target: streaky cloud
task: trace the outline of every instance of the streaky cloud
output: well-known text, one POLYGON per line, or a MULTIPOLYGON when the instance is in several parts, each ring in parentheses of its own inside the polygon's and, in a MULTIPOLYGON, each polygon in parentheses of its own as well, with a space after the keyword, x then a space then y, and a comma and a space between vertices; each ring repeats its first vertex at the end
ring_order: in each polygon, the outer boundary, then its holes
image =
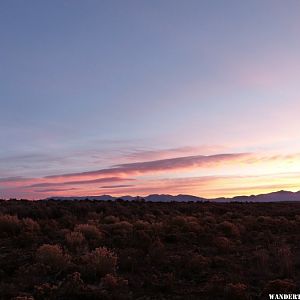
POLYGON ((112 175, 137 175, 152 172, 171 171, 169 170, 183 169, 193 167, 204 167, 213 166, 218 164, 232 161, 237 160, 248 157, 250 153, 232 153, 228 154, 219 154, 207 156, 203 155, 189 156, 180 157, 165 159, 156 160, 141 162, 127 163, 123 164, 115 165, 110 168, 103 169, 92 171, 83 172, 77 173, 69 173, 65 174, 57 175, 46 176, 45 178, 53 178, 76 177, 87 177, 91 176, 112 175))
POLYGON ((75 188, 64 188, 60 189, 52 188, 54 189, 49 188, 51 189, 43 189, 35 190, 34 192, 38 193, 42 193, 57 192, 65 192, 77 190, 79 189, 75 188))
POLYGON ((129 184, 127 185, 109 185, 99 187, 102 189, 106 189, 113 188, 111 189, 118 188, 123 188, 132 187, 135 185, 131 185, 129 184))
POLYGON ((74 185, 82 185, 99 183, 110 182, 128 181, 132 181, 135 180, 131 178, 111 177, 106 177, 104 178, 100 178, 92 180, 79 180, 75 181, 59 182, 48 182, 38 183, 27 186, 25 186, 29 188, 38 187, 46 187, 55 186, 74 185))

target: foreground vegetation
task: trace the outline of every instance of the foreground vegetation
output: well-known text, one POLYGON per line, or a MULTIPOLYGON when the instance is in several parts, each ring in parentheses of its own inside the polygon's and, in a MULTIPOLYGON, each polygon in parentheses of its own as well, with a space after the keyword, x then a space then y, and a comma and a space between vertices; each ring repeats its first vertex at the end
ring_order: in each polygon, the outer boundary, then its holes
POLYGON ((0 201, 0 298, 24 300, 71 299, 222 299, 267 299, 266 294, 270 292, 299 292, 300 276, 300 203, 154 203, 118 201, 114 202, 86 201, 0 201))

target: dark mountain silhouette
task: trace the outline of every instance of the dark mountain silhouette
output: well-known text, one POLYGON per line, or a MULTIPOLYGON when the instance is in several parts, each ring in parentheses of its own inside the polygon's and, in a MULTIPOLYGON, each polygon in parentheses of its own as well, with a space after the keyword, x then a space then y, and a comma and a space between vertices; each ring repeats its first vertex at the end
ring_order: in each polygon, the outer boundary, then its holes
POLYGON ((143 197, 126 195, 121 197, 116 197, 109 195, 92 196, 72 197, 52 197, 46 199, 59 200, 90 200, 109 201, 120 200, 131 201, 142 200, 150 202, 174 202, 172 201, 181 202, 202 202, 206 201, 217 202, 277 202, 296 201, 300 201, 300 191, 296 192, 292 192, 283 190, 279 191, 265 194, 254 195, 248 196, 237 196, 230 198, 223 197, 211 199, 199 197, 191 195, 187 195, 181 194, 177 195, 161 194, 153 194, 143 197))

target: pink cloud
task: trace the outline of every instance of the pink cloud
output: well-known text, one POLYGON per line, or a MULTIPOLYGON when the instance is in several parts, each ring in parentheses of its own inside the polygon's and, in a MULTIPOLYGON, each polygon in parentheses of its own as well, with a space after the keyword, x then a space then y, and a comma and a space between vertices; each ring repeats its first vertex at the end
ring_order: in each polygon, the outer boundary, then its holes
POLYGON ((77 173, 70 173, 39 178, 27 178, 12 177, 2 178, 2 188, 0 185, 0 197, 19 197, 38 198, 54 193, 59 196, 73 196, 96 195, 107 193, 118 196, 125 194, 139 195, 144 196, 151 193, 168 193, 172 194, 185 193, 208 197, 209 196, 224 196, 235 195, 239 192, 244 193, 252 191, 259 191, 259 187, 265 191, 272 186, 280 188, 290 187, 295 189, 299 186, 298 175, 294 173, 300 165, 300 153, 284 154, 234 153, 229 154, 187 156, 172 158, 129 163, 115 165, 110 168, 77 173), (276 177, 281 172, 287 173, 276 177), (207 173, 212 176, 202 176, 207 173), (262 183, 268 181, 268 186, 262 183), (104 183, 99 187, 98 183, 104 183), (134 180, 134 185, 130 184, 134 180))
POLYGON ((77 173, 71 173, 59 175, 53 175, 45 177, 54 179, 59 178, 65 178, 69 177, 74 178, 79 177, 81 178, 95 176, 106 176, 117 175, 121 176, 132 175, 137 175, 152 172, 160 172, 176 170, 180 170, 188 168, 199 167, 206 167, 213 166, 227 162, 231 162, 240 160, 243 158, 245 158, 250 155, 246 153, 236 153, 232 154, 219 154, 207 156, 201 155, 180 157, 165 159, 141 162, 129 163, 112 166, 111 168, 97 170, 77 173))
POLYGON ((100 183, 109 182, 129 181, 131 181, 136 180, 131 178, 111 177, 106 177, 104 178, 100 178, 92 180, 80 180, 76 181, 56 182, 46 182, 38 183, 27 186, 28 188, 35 187, 46 187, 55 186, 74 185, 83 185, 100 183))
POLYGON ((105 186, 101 186, 100 189, 106 189, 113 188, 111 189, 119 188, 123 188, 132 187, 135 185, 109 185, 105 186))

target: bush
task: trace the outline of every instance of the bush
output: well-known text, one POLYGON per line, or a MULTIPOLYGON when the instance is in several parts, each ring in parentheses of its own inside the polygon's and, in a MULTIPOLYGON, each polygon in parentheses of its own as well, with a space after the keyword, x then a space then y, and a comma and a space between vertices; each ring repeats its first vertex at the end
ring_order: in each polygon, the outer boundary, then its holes
POLYGON ((133 227, 133 226, 130 222, 126 221, 122 221, 120 222, 119 222, 109 225, 109 227, 108 227, 114 234, 123 236, 126 235, 132 231, 133 227))
POLYGON ((116 276, 112 274, 107 274, 102 278, 101 283, 102 285, 105 289, 112 290, 120 288, 125 287, 128 285, 128 281, 121 277, 116 276))
POLYGON ((80 224, 75 227, 75 231, 82 233, 84 237, 88 240, 100 240, 103 238, 103 234, 102 233, 95 225, 85 224, 80 224))
POLYGON ((285 245, 278 249, 278 254, 277 252, 278 258, 278 262, 283 276, 289 277, 292 275, 294 267, 293 261, 293 257, 290 248, 287 246, 285 245))
POLYGON ((110 215, 111 216, 107 216, 103 218, 103 223, 108 224, 113 224, 119 222, 120 220, 118 217, 110 215))
POLYGON ((238 227, 234 224, 228 221, 224 221, 219 225, 219 229, 226 235, 235 237, 240 235, 240 232, 238 227))
POLYGON ((81 278, 81 274, 77 272, 68 275, 59 286, 58 293, 60 297, 56 298, 63 299, 82 299, 82 297, 87 289, 86 286, 81 278))
POLYGON ((229 252, 232 248, 232 243, 228 238, 224 237, 220 236, 222 237, 216 237, 214 241, 214 243, 217 248, 220 252, 229 252))
POLYGON ((199 274, 206 270, 207 270, 207 268, 209 263, 209 259, 198 254, 196 254, 191 256, 186 265, 188 271, 197 274, 199 274))
POLYGON ((56 271, 64 269, 68 262, 68 256, 64 254, 62 249, 61 246, 57 245, 43 244, 45 245, 40 246, 37 251, 36 254, 36 259, 38 263, 48 266, 53 270, 56 271))
POLYGON ((55 299, 54 296, 56 294, 58 287, 55 285, 54 285, 47 283, 43 283, 43 284, 35 286, 34 294, 37 300, 51 299, 55 299))
POLYGON ((21 227, 21 223, 17 216, 7 215, 3 215, 1 216, 0 217, 0 233, 2 236, 9 235, 7 236, 12 236, 17 235, 20 231, 21 227))
POLYGON ((80 232, 79 232, 73 231, 75 232, 70 232, 65 235, 65 237, 66 243, 71 250, 75 250, 76 251, 82 247, 85 243, 85 239, 84 235, 80 232))
POLYGON ((230 283, 226 286, 225 291, 226 299, 231 300, 244 300, 249 299, 248 295, 247 294, 247 286, 244 284, 240 283, 232 284, 234 283, 230 283))
POLYGON ((22 221, 25 232, 32 233, 36 233, 40 231, 40 225, 35 221, 30 218, 24 218, 22 221))
POLYGON ((110 273, 113 274, 116 272, 117 258, 117 257, 114 252, 110 250, 105 247, 100 247, 98 248, 97 248, 93 251, 87 254, 83 257, 83 260, 85 271, 88 277, 94 278, 94 279, 98 277, 102 277, 105 275, 110 273))
POLYGON ((295 283, 292 280, 288 279, 277 279, 275 280, 269 281, 265 286, 262 293, 262 296, 266 296, 270 293, 290 293, 297 292, 297 287, 295 283))

